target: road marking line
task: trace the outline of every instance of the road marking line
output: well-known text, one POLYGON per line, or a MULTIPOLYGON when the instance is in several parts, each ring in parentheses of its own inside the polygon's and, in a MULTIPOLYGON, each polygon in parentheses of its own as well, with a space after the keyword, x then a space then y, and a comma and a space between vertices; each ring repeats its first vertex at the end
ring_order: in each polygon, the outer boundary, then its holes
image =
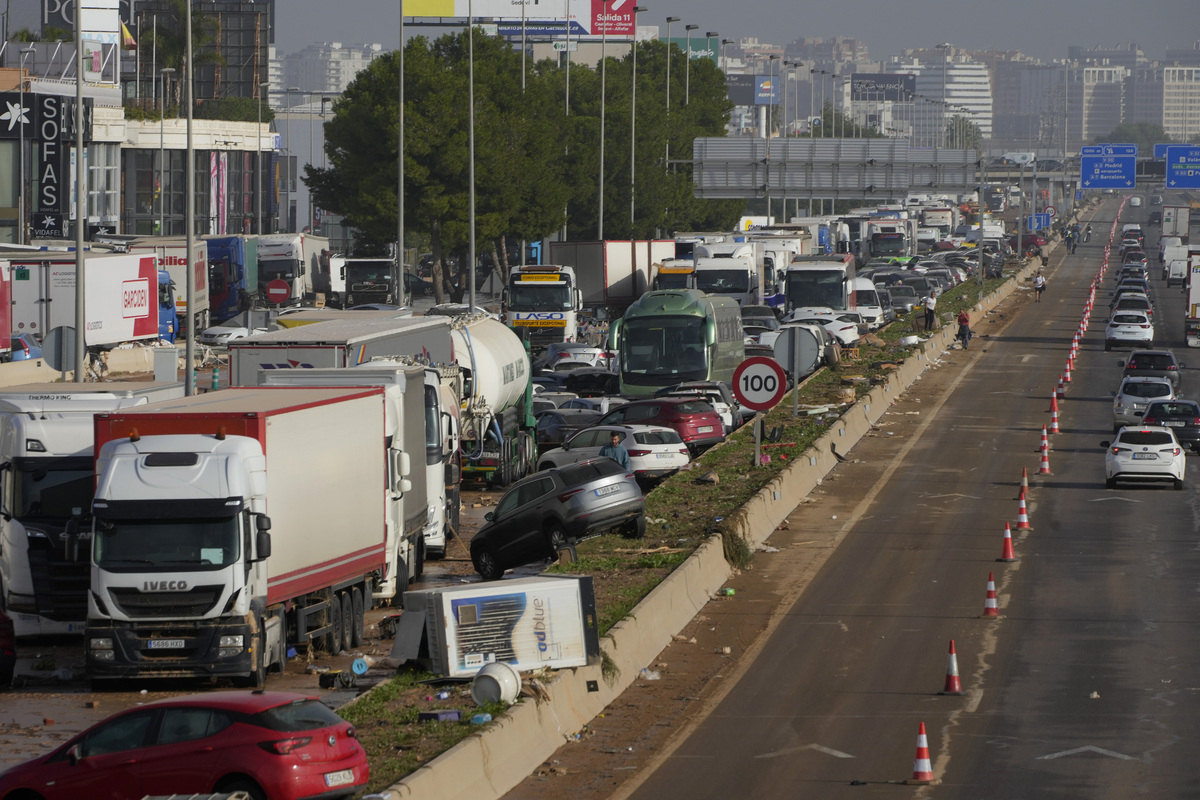
POLYGON ((1094 752, 1103 755, 1123 760, 1136 760, 1134 757, 1113 751, 1089 745, 1038 757, 1036 760, 1049 760, 1078 754, 1086 752, 1094 752))

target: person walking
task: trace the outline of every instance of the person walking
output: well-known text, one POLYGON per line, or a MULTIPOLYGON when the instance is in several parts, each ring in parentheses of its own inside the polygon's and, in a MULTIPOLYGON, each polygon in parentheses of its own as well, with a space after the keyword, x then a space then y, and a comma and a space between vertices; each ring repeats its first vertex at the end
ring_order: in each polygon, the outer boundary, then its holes
POLYGON ((631 464, 629 454, 622 442, 622 435, 615 431, 611 433, 610 444, 603 446, 600 450, 598 455, 601 457, 608 457, 615 461, 626 470, 630 469, 631 464))
POLYGON ((936 317, 936 290, 931 290, 925 302, 925 327, 926 331, 933 331, 936 317))
POLYGON ((970 319, 967 311, 964 309, 959 312, 957 318, 958 328, 956 337, 960 342, 963 350, 967 349, 968 344, 972 334, 970 328, 970 319))
POLYGON ((1043 274, 1040 272, 1034 277, 1035 302, 1040 303, 1042 295, 1046 287, 1046 280, 1043 274))
POLYGON ((1086 243, 1090 241, 1090 239, 1092 232, 1092 227, 1090 223, 1086 227, 1084 231, 1083 241, 1086 243))

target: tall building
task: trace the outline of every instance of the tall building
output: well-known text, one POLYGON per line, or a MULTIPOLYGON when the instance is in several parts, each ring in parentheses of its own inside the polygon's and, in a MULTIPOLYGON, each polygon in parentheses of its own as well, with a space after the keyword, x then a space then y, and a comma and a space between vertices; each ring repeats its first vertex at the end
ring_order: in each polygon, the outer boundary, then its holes
POLYGON ((1200 65, 1195 66, 1167 66, 1162 69, 1162 124, 1168 137, 1175 141, 1186 142, 1200 134, 1200 65))
POLYGON ((346 45, 340 42, 328 42, 316 44, 311 44, 300 51, 283 56, 283 76, 286 87, 298 88, 301 92, 310 93, 341 94, 361 69, 365 68, 375 59, 384 54, 383 46, 379 43, 346 45))
POLYGON ((966 117, 979 128, 983 139, 990 139, 993 133, 993 98, 988 66, 974 60, 964 52, 951 46, 929 50, 907 51, 905 55, 891 58, 885 67, 887 72, 914 75, 916 80, 914 97, 910 97, 907 112, 914 144, 927 147, 944 146, 946 125, 956 116, 966 117))
POLYGON ((1075 150, 1078 146, 1105 137, 1125 121, 1125 98, 1126 82, 1130 69, 1124 66, 1073 66, 1069 71, 1069 83, 1067 93, 1068 117, 1067 126, 1068 151, 1075 150))

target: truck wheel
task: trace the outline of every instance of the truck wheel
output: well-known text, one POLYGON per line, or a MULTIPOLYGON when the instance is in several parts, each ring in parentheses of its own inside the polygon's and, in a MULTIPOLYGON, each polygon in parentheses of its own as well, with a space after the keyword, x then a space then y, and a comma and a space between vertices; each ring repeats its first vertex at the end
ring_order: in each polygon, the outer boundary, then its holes
POLYGON ((350 592, 346 591, 340 593, 341 616, 342 624, 341 649, 348 651, 353 649, 353 645, 355 622, 352 597, 350 592))
POLYGON ((415 564, 414 577, 420 578, 423 574, 426 557, 426 545, 423 533, 418 537, 415 549, 415 564))
POLYGON ((259 625, 259 633, 253 637, 251 641, 254 648, 251 671, 248 676, 240 676, 234 679, 234 684, 238 686, 253 689, 263 689, 266 681, 266 639, 261 619, 259 625))
POLYGON ((362 589, 355 587, 351 591, 353 622, 351 629, 351 648, 361 647, 364 641, 365 625, 364 612, 365 614, 364 601, 362 589))
POLYGON ((343 625, 340 598, 331 591, 329 599, 329 607, 327 613, 327 617, 331 631, 322 637, 324 649, 331 655, 336 655, 340 652, 343 635, 343 625))

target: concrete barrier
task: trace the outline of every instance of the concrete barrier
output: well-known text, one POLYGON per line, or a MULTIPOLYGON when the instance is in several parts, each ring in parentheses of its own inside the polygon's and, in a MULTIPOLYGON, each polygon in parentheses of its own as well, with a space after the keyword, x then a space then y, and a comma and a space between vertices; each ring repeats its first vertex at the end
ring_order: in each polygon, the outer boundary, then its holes
MULTIPOLYGON (((524 779, 628 687, 700 610, 731 574, 719 535, 705 542, 602 639, 605 663, 558 671, 551 678, 547 687, 549 701, 519 703, 501 718, 388 788, 383 794, 394 798, 435 797, 445 800, 484 800, 501 797, 524 779)), ((881 418, 896 397, 913 384, 930 365, 954 340, 951 326, 937 330, 881 384, 875 387, 831 423, 829 430, 724 522, 753 545, 765 541, 797 505, 795 498, 807 496, 838 462, 829 445, 846 454, 881 418)), ((977 304, 978 311, 991 310, 1036 272, 1036 266, 1028 265, 977 304)))

